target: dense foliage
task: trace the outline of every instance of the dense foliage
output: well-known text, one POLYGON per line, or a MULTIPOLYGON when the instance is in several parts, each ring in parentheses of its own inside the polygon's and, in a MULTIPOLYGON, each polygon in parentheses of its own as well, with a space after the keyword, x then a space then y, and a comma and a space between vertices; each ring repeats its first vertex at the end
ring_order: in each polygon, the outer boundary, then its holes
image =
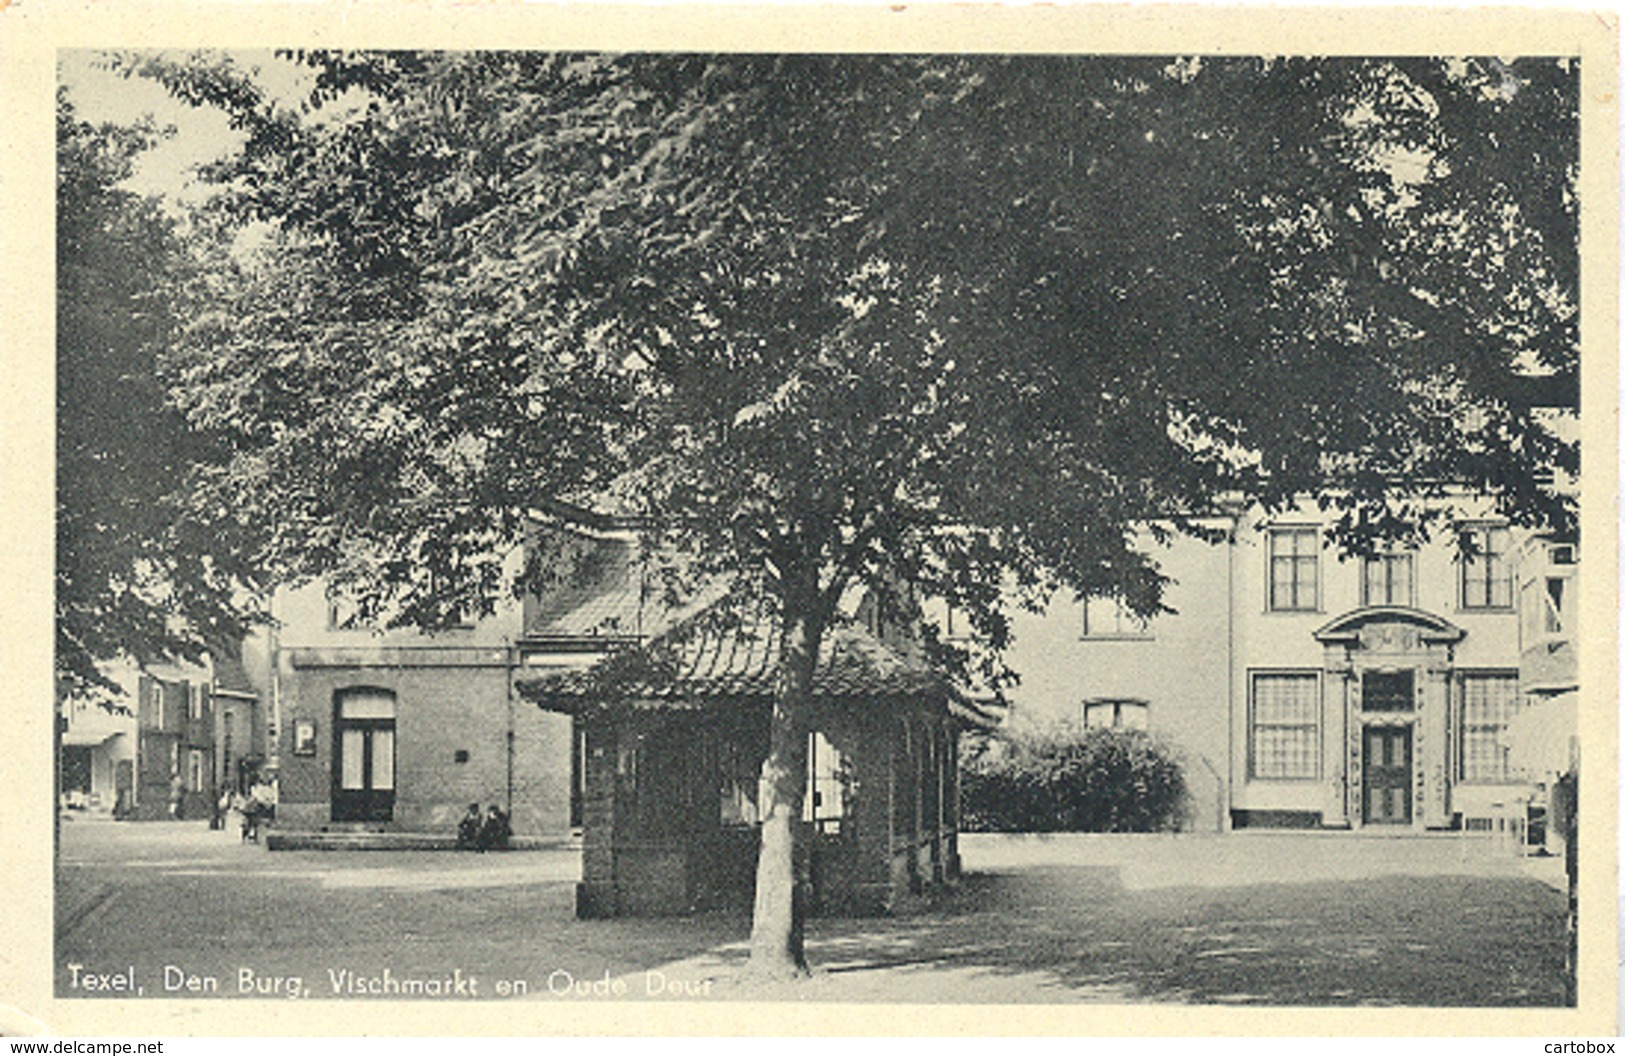
POLYGON ((1187 794, 1182 767, 1170 750, 1144 731, 1112 728, 1094 728, 1080 731, 1069 729, 998 736, 965 758, 961 768, 961 811, 964 826, 971 831, 1008 832, 1151 832, 1177 829, 1183 820, 1187 794))
POLYGON ((1155 610, 1163 580, 1124 525, 1206 511, 1221 490, 1279 507, 1308 492, 1337 507, 1340 543, 1414 532, 1451 511, 1411 501, 1450 483, 1489 493, 1517 521, 1564 524, 1573 504, 1545 483, 1577 458, 1532 412, 1531 369, 1571 382, 1575 371, 1575 69, 1562 63, 1032 57, 327 53, 306 55, 324 120, 303 120, 220 59, 129 60, 185 96, 225 106, 251 137, 242 157, 215 172, 240 220, 269 222, 279 235, 182 347, 191 418, 238 447, 220 492, 279 526, 266 552, 282 574, 347 577, 381 615, 416 625, 489 602, 501 554, 541 495, 607 497, 683 531, 692 557, 825 621, 851 581, 879 590, 902 579, 965 610, 995 652, 1005 639, 1000 582, 1014 581, 1035 599, 1060 583, 1155 610))
POLYGON ((160 135, 150 124, 127 128, 83 122, 65 97, 57 101, 57 347, 56 670, 67 693, 82 694, 114 689, 97 664, 119 658, 141 663, 201 655, 206 640, 235 641, 244 622, 240 590, 250 577, 241 556, 250 549, 231 511, 200 506, 192 483, 219 453, 190 428, 161 365, 177 341, 197 263, 175 220, 156 203, 122 188, 136 158, 160 135))
MULTIPOLYGON (((1224 492, 1278 508, 1308 492, 1337 511, 1336 539, 1355 548, 1447 518, 1446 483, 1487 493, 1518 522, 1567 525, 1574 509, 1548 473, 1575 467, 1577 453, 1543 425, 1526 375, 1544 371, 1559 390, 1575 376, 1577 71, 1566 62, 1018 56, 399 53, 300 55, 314 73, 307 112, 270 98, 227 59, 129 57, 124 68, 156 77, 185 99, 223 107, 248 137, 242 156, 219 167, 223 213, 274 235, 174 351, 190 422, 235 454, 208 482, 208 495, 268 528, 260 556, 278 576, 326 575, 346 582, 384 619, 431 626, 447 612, 489 605, 501 561, 540 500, 580 495, 649 516, 696 568, 776 607, 784 629, 758 884, 756 955, 781 970, 802 960, 791 908, 792 821, 801 811, 810 664, 849 590, 908 586, 968 615, 995 681, 1010 599, 1037 605, 1057 589, 1116 596, 1140 612, 1156 611, 1165 579, 1132 530, 1147 519, 1184 530, 1224 492)), ((937 642, 944 664, 972 658, 937 642)))

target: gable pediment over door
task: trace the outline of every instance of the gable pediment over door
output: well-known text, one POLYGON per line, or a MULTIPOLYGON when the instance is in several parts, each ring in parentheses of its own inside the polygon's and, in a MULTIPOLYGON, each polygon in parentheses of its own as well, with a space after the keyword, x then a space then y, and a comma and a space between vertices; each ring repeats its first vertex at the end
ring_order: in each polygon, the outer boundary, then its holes
POLYGON ((1372 606, 1351 611, 1335 618, 1314 632, 1314 638, 1329 646, 1339 645, 1362 651, 1391 653, 1417 651, 1440 645, 1453 645, 1464 637, 1466 632, 1446 619, 1420 609, 1396 606, 1372 606))

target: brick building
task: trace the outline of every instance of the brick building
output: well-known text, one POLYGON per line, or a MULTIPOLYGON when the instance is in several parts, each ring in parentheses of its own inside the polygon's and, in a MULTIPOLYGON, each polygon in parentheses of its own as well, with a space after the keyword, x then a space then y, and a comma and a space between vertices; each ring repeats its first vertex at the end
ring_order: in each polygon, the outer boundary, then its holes
MULTIPOLYGON (((548 709, 575 716, 584 737, 584 855, 576 909, 581 916, 646 915, 750 903, 759 841, 758 782, 767 753, 779 641, 772 620, 720 630, 675 630, 584 671, 525 679, 518 686, 523 696, 548 709)), ((813 910, 866 913, 884 911, 928 887, 959 876, 958 739, 961 728, 988 728, 994 720, 921 662, 891 649, 859 625, 830 630, 814 667, 803 842, 813 910)))
POLYGON ((240 650, 221 650, 212 659, 211 707, 213 720, 213 770, 218 788, 247 792, 268 763, 266 720, 260 689, 244 664, 240 650))
POLYGON ((65 805, 137 820, 196 819, 211 816, 223 786, 250 779, 265 758, 264 719, 261 691, 243 664, 240 647, 216 647, 197 663, 175 660, 141 666, 131 662, 103 664, 102 672, 120 691, 101 700, 85 697, 60 700, 58 713, 62 721, 60 791, 65 805))
MULTIPOLYGON (((477 621, 433 634, 357 626, 319 584, 277 596, 278 640, 274 652, 279 800, 277 826, 284 833, 396 832, 450 838, 469 803, 503 806, 520 841, 585 829, 584 914, 673 911, 729 901, 750 885, 756 777, 765 751, 770 647, 764 639, 713 639, 680 691, 656 693, 644 707, 625 708, 582 697, 538 701, 536 685, 659 645, 671 628, 705 607, 706 597, 674 611, 661 604, 642 557, 637 524, 573 511, 568 521, 539 524, 530 545, 548 547, 548 582, 477 621), (679 697, 705 702, 698 710, 669 706, 679 697), (623 762, 643 777, 634 787, 618 768, 623 762)), ((839 631, 827 667, 821 726, 813 744, 809 823, 818 833, 818 894, 830 905, 877 907, 957 871, 957 730, 989 720, 911 657, 856 626, 839 631)))
POLYGON ((138 742, 132 817, 145 819, 203 817, 212 813, 217 788, 214 742, 214 715, 210 672, 203 666, 173 664, 152 666, 137 677, 138 742))
POLYGON ((639 639, 646 595, 634 569, 635 534, 630 526, 602 517, 589 525, 539 525, 537 538, 556 549, 551 584, 522 598, 504 598, 491 615, 434 633, 377 629, 357 622, 348 606, 319 583, 279 593, 274 607, 279 627, 274 655, 279 792, 278 829, 308 832, 379 831, 450 836, 470 803, 503 807, 519 839, 568 834, 580 818, 580 757, 570 718, 542 711, 515 695, 514 680, 521 672, 572 668, 592 663, 614 645, 639 639))

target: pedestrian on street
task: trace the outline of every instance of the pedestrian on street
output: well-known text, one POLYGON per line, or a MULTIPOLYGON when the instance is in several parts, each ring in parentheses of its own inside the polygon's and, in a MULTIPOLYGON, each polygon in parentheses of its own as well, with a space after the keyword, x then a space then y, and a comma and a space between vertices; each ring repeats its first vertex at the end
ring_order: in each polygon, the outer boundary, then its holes
POLYGON ((247 842, 251 837, 251 829, 249 813, 249 803, 246 795, 239 790, 233 789, 229 795, 229 809, 230 824, 234 825, 239 832, 241 842, 247 842))
POLYGON ((256 779, 248 794, 245 810, 245 839, 251 842, 257 842, 260 829, 274 817, 275 803, 275 793, 273 787, 263 775, 256 779))
POLYGON ((226 816, 230 807, 230 790, 228 786, 221 786, 220 792, 214 803, 214 808, 210 821, 210 829, 217 831, 223 829, 226 823, 226 816))

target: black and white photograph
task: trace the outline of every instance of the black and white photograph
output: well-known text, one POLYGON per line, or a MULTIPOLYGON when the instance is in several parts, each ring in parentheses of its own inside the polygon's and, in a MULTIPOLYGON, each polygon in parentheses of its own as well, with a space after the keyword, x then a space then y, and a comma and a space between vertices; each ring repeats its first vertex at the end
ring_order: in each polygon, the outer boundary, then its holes
POLYGON ((187 1006, 206 1024, 251 1000, 347 1033, 387 1006, 497 1016, 504 1033, 583 1031, 581 1016, 641 1017, 787 1001, 812 1006, 800 1032, 851 1032, 817 1006, 971 1009, 1072 1006, 1132 1019, 1136 1009, 1351 1012, 1483 1013, 1497 1034, 1615 1026, 1615 717, 1615 675, 1615 443, 1581 424, 1617 425, 1614 335, 1581 320, 1618 297, 1582 250, 1583 203, 1613 252, 1613 157, 1595 201, 1583 194, 1585 75, 1611 90, 1617 33, 1574 27, 1571 46, 1485 33, 1446 47, 1218 47, 1174 35, 1127 50, 1079 34, 1017 49, 888 41, 711 48, 436 40, 402 48, 297 32, 218 47, 78 39, 53 49, 54 223, 47 415, 53 706, 28 697, 52 790, 27 802, 49 908, 50 962, 30 965, 57 1016, 187 1006))

